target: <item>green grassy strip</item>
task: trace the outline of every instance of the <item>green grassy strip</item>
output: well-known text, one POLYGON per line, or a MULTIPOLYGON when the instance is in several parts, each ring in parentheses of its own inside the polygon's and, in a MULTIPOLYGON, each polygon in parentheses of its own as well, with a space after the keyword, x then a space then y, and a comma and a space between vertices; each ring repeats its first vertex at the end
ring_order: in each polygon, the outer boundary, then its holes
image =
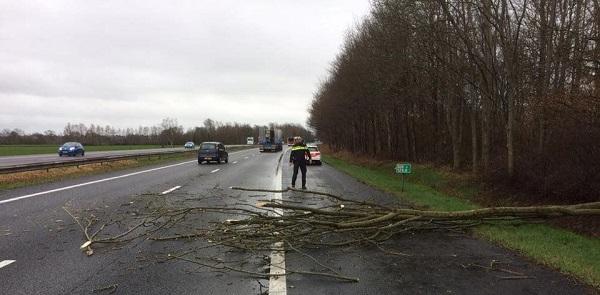
MULTIPOLYGON (((0 145, 0 156, 30 155, 37 154, 48 154, 57 153, 59 145, 0 145)), ((146 149, 160 148, 160 145, 102 145, 96 146, 90 145, 86 145, 85 148, 86 152, 101 151, 123 150, 146 149)))
MULTIPOLYGON (((565 273, 570 274, 595 287, 600 289, 600 239, 591 238, 568 231, 541 224, 511 225, 500 224, 480 226, 474 229, 476 235, 521 253, 539 262, 565 273)), ((459 185, 457 189, 453 190, 453 196, 440 191, 448 184, 449 180, 441 174, 430 168, 419 166, 413 166, 413 173, 407 177, 403 193, 401 177, 393 173, 393 164, 389 163, 381 166, 365 166, 353 164, 338 158, 323 155, 325 162, 369 185, 394 194, 418 207, 423 207, 438 210, 454 211, 478 208, 478 205, 469 200, 479 189, 473 185, 459 185)))
POLYGON ((402 192, 402 182, 401 177, 393 174, 393 166, 389 164, 378 167, 366 167, 346 162, 340 159, 329 156, 322 156, 325 162, 346 173, 370 185, 382 190, 399 195, 404 199, 418 206, 451 211, 474 209, 476 206, 467 200, 449 198, 434 187, 422 182, 429 182, 433 183, 441 181, 441 177, 426 170, 420 170, 413 166, 414 174, 406 177, 404 185, 404 192, 402 192), (417 179, 421 181, 414 181, 417 179))
POLYGON ((475 229, 476 235, 521 253, 536 261, 556 269, 566 274, 570 274, 591 285, 600 289, 600 239, 589 238, 569 231, 542 224, 526 224, 518 226, 499 225, 495 226, 482 226, 475 229))

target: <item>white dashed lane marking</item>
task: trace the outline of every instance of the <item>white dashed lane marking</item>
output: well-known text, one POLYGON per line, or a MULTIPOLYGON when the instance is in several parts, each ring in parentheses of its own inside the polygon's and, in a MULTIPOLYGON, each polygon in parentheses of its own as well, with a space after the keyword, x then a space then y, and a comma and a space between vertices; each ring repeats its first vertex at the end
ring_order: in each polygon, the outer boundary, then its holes
POLYGON ((176 186, 174 187, 169 189, 161 193, 161 195, 164 195, 169 193, 182 187, 180 186, 176 186))
POLYGON ((160 170, 173 167, 189 164, 196 162, 196 160, 193 160, 161 167, 135 172, 113 177, 106 178, 88 182, 78 184, 64 187, 50 190, 31 194, 13 198, 5 200, 0 200, 0 204, 8 203, 20 200, 38 196, 52 193, 71 189, 89 185, 110 181, 114 180, 128 177, 141 174, 160 170))
POLYGON ((237 164, 238 162, 239 161, 236 161, 232 162, 232 164, 237 164))
MULTIPOLYGON (((285 253, 283 242, 276 242, 273 246, 274 252, 273 250, 270 256, 270 266, 269 295, 286 295, 287 293, 285 253)), ((281 190, 283 178, 281 169, 278 173, 279 177, 275 177, 275 190, 281 190)), ((269 212, 269 215, 274 216, 283 216, 283 209, 279 208, 275 208, 274 210, 269 212)), ((281 202, 282 198, 282 193, 274 193, 271 200, 275 202, 281 202)))
POLYGON ((221 169, 216 169, 210 172, 211 173, 215 173, 219 171, 221 169))
POLYGON ((11 264, 15 262, 15 260, 3 260, 5 261, 1 261, 0 264, 0 268, 2 268, 11 264))
MULTIPOLYGON (((35 193, 12 198, 4 200, 0 200, 0 205, 16 201, 30 198, 34 197, 53 193, 76 188, 84 186, 96 184, 114 180, 124 178, 141 174, 160 170, 179 166, 198 162, 196 160, 174 164, 145 170, 126 174, 118 176, 101 179, 83 183, 73 185, 45 191, 35 193)), ((245 152, 243 151, 236 151, 229 154, 235 154, 245 152)), ((214 171, 210 173, 217 172, 214 171)))

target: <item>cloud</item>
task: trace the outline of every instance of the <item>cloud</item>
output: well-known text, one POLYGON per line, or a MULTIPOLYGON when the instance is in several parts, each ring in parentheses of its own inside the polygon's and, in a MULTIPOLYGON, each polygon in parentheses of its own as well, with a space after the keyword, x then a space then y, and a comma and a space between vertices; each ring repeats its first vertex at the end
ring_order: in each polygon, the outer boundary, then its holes
POLYGON ((342 42, 346 31, 369 10, 369 0, 343 1, 272 1, 16 1, 0 3, 0 91, 0 128, 20 128, 30 132, 51 129, 59 131, 68 122, 107 124, 122 128, 156 124, 165 116, 178 118, 180 123, 187 127, 198 125, 207 117, 226 122, 235 121, 254 124, 273 122, 305 123, 308 115, 306 110, 320 79, 324 77, 342 42))

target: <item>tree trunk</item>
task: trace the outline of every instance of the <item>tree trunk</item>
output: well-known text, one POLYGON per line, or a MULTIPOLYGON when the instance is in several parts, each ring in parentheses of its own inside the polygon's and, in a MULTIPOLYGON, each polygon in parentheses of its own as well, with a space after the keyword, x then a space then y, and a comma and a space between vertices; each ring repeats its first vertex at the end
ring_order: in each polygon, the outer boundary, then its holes
POLYGON ((413 156, 413 160, 418 161, 419 159, 418 155, 417 157, 416 140, 416 134, 415 130, 416 126, 415 116, 415 112, 414 103, 413 105, 413 115, 410 120, 411 120, 411 125, 410 132, 412 140, 411 143, 411 147, 413 156))
POLYGON ((496 80, 494 71, 496 59, 496 43, 495 36, 492 31, 490 22, 493 17, 492 14, 492 4, 490 0, 483 1, 483 6, 481 24, 483 36, 482 52, 484 64, 482 71, 485 94, 482 98, 482 102, 481 147, 481 157, 482 167, 484 171, 489 171, 490 134, 492 101, 493 102, 497 95, 496 80))
POLYGON ((513 134, 514 116, 514 104, 513 100, 512 95, 509 95, 508 100, 508 114, 506 131, 507 141, 506 145, 507 149, 507 171, 509 178, 513 178, 514 174, 514 145, 513 138, 514 138, 513 134))
POLYGON ((409 135, 409 131, 408 124, 405 123, 408 121, 408 115, 406 110, 404 110, 404 118, 402 124, 402 130, 404 131, 403 142, 404 152, 402 158, 404 160, 408 160, 410 157, 410 146, 409 139, 410 141, 409 135))
POLYGON ((484 108, 481 118, 481 168, 485 171, 489 171, 489 148, 490 150, 489 128, 488 111, 484 108))
POLYGON ((385 116, 386 136, 387 142, 386 140, 387 152, 388 156, 392 156, 393 158, 392 147, 392 139, 391 120, 391 115, 393 114, 387 113, 385 116))
POLYGON ((474 105, 471 111, 471 113, 470 120, 471 118, 471 128, 472 148, 471 146, 472 152, 472 170, 474 173, 478 172, 479 168, 478 157, 478 144, 477 137, 478 139, 477 132, 477 113, 476 108, 474 105))

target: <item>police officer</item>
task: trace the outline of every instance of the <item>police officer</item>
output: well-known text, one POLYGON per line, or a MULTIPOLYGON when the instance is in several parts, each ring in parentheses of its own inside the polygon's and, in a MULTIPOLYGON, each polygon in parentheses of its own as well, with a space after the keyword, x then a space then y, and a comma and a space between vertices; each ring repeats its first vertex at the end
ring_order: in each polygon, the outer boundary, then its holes
POLYGON ((306 156, 310 161, 311 157, 308 149, 304 143, 304 140, 300 137, 296 137, 294 140, 294 144, 291 149, 290 156, 290 165, 294 164, 293 165, 292 188, 295 188, 295 184, 297 177, 299 167, 302 174, 302 189, 306 189, 306 169, 307 171, 306 164, 306 156))

